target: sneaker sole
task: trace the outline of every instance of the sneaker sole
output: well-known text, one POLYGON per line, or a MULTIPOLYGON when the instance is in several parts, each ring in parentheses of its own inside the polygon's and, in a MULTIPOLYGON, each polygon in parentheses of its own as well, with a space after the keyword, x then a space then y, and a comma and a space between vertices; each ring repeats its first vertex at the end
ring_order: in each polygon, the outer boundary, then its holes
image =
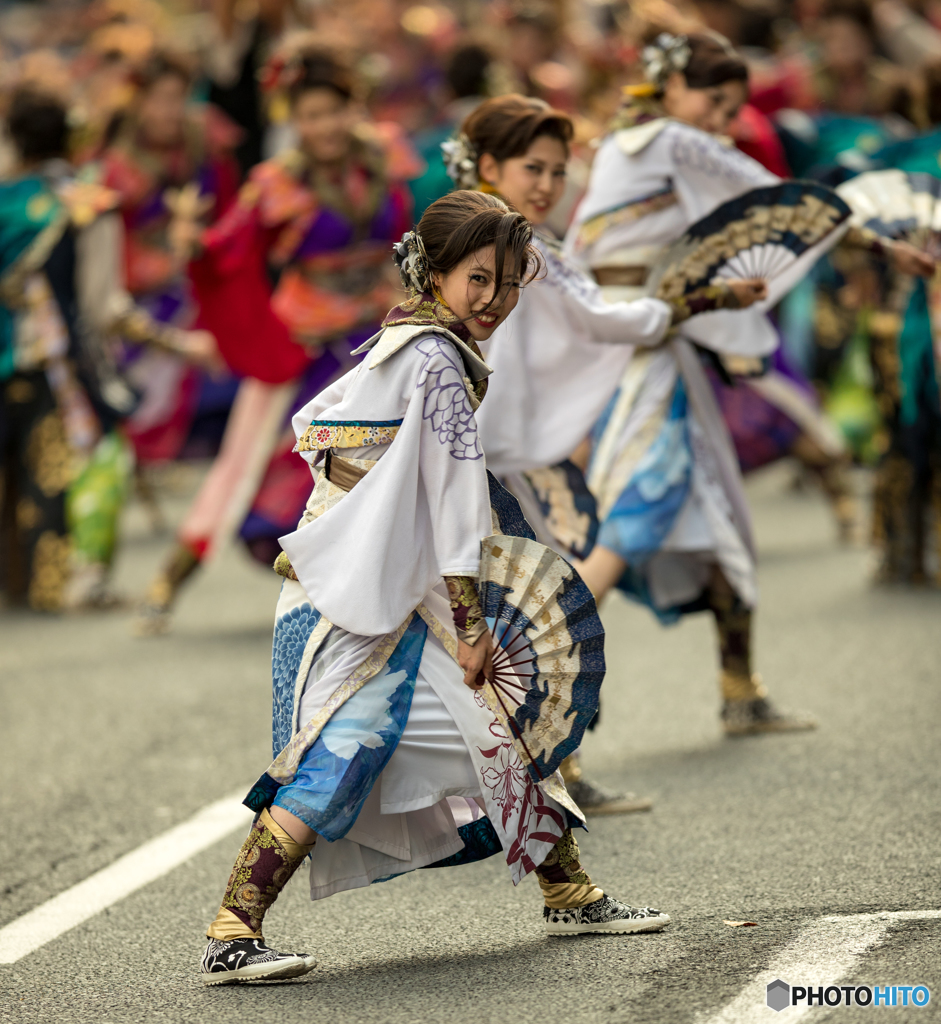
POLYGON ((604 923, 575 925, 546 923, 547 934, 553 936, 566 937, 584 934, 624 934, 658 932, 662 930, 671 923, 671 917, 662 914, 656 918, 636 919, 629 919, 604 923))
POLYGON ((285 980, 301 976, 308 973, 317 966, 313 957, 307 958, 295 958, 287 962, 251 965, 237 970, 202 974, 202 981, 208 986, 262 980, 285 980))

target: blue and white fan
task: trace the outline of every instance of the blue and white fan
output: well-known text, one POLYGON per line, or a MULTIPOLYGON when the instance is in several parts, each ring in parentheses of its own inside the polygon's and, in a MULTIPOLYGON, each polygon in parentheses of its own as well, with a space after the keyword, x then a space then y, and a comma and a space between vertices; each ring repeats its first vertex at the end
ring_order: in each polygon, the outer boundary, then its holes
POLYGON ((506 731, 534 783, 548 780, 566 756, 579 748, 584 731, 598 710, 599 692, 605 674, 604 631, 592 595, 573 567, 549 548, 527 538, 496 535, 482 541, 479 591, 484 614, 490 627, 495 649, 493 684, 485 684, 483 692, 489 706, 506 731))
MULTIPOLYGON (((767 283, 768 297, 750 307, 761 312, 769 310, 802 279, 821 256, 834 247, 850 225, 851 208, 834 190, 814 182, 792 180, 750 191, 723 204, 691 226, 681 239, 670 248, 651 280, 651 292, 663 300, 676 299, 713 283, 716 279, 761 278, 767 283)), ((703 313, 698 318, 715 317, 716 313, 703 313)))
POLYGON ((941 179, 924 172, 906 172, 898 168, 864 173, 840 185, 836 191, 849 205, 853 211, 852 224, 869 229, 882 236, 907 241, 937 257, 941 244, 941 179))

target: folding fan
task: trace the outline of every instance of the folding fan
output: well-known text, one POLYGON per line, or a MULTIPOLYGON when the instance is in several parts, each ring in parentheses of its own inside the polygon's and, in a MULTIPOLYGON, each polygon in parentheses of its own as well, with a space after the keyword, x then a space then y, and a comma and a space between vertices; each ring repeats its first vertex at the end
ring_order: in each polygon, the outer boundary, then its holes
POLYGON ((917 247, 937 255, 941 233, 941 180, 931 174, 891 169, 864 173, 839 186, 837 192, 852 208, 852 224, 870 229, 880 235, 896 239, 905 239, 917 247))
POLYGON ((528 772, 537 784, 551 777, 566 756, 578 748, 584 732, 597 710, 599 691, 605 673, 604 632, 592 595, 572 566, 549 548, 526 538, 496 535, 483 540, 478 586, 482 605, 495 646, 494 682, 485 684, 483 695, 506 731, 528 772))
MULTIPOLYGON (((718 278, 759 278, 767 282, 768 296, 750 308, 763 312, 775 306, 786 293, 803 278, 818 259, 837 243, 849 226, 851 210, 835 191, 825 186, 808 181, 787 181, 780 184, 755 189, 723 204, 690 227, 683 236, 667 253, 651 281, 651 290, 661 299, 678 298, 708 285, 718 278)), ((717 316, 706 312, 695 319, 717 316)))

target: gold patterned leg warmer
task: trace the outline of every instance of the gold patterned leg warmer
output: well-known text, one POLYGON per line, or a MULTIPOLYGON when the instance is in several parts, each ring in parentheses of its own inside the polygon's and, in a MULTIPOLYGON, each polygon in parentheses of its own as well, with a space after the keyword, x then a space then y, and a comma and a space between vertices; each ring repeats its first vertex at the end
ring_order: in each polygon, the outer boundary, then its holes
POLYGON ((177 543, 162 569, 149 586, 145 600, 148 605, 166 611, 170 610, 182 586, 193 574, 200 565, 200 559, 194 551, 185 545, 177 543))
POLYGON ((752 612, 722 576, 718 576, 708 591, 708 602, 716 623, 720 652, 720 686, 724 700, 754 700, 767 695, 759 676, 751 669, 751 644, 752 612))
POLYGON ((262 924, 265 914, 314 845, 299 844, 264 810, 254 824, 237 857, 217 915, 207 931, 208 938, 224 941, 246 938, 262 938, 262 924))
POLYGON ((579 863, 579 847, 571 830, 567 828, 545 860, 535 871, 547 906, 551 909, 561 909, 585 906, 602 898, 604 894, 595 885, 579 863))

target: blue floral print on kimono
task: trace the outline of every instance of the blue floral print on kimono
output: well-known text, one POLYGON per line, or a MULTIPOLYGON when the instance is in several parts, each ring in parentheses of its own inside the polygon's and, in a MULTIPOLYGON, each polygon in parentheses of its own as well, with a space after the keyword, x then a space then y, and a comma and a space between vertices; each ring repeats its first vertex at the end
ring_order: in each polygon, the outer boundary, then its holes
POLYGON ((291 739, 293 720, 296 682, 306 644, 321 617, 320 612, 313 608, 305 594, 302 602, 289 609, 276 620, 272 651, 272 695, 273 701, 272 738, 273 758, 277 757, 291 739))
POLYGON ((599 529, 597 543, 620 555, 629 565, 617 585, 627 596, 649 607, 664 622, 677 621, 680 609, 660 609, 654 605, 645 571, 646 564, 662 547, 689 495, 693 465, 687 417, 688 402, 683 380, 678 379, 670 407, 659 434, 639 462, 627 485, 619 496, 599 529))
POLYGON ((428 628, 420 617, 414 616, 384 667, 336 710, 302 760, 293 782, 279 788, 273 802, 303 820, 310 828, 329 841, 342 839, 352 826, 372 788, 394 752, 406 725, 428 628))

